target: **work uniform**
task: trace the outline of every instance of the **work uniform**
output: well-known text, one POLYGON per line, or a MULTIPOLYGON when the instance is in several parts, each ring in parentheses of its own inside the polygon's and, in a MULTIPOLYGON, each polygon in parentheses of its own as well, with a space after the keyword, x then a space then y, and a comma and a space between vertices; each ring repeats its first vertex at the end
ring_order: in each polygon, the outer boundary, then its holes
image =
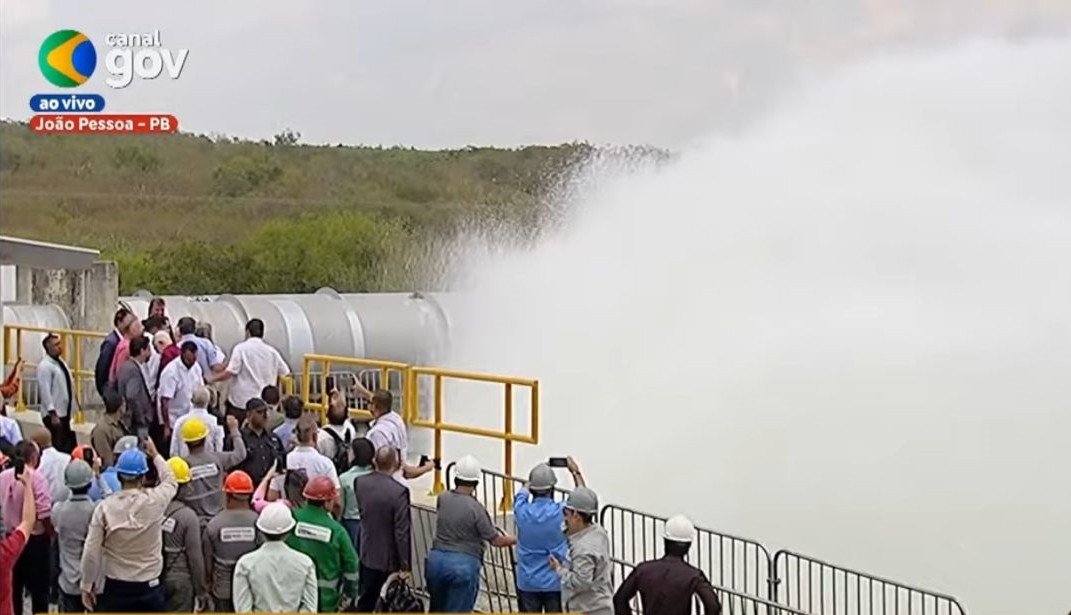
POLYGON ((184 458, 190 467, 191 481, 182 489, 181 501, 197 514, 203 529, 212 518, 225 509, 225 496, 222 490, 222 484, 225 472, 244 462, 247 450, 241 437, 234 437, 234 450, 220 453, 201 449, 191 453, 184 458))
POLYGON ((165 610, 166 601, 159 583, 163 565, 161 526, 164 513, 175 494, 178 486, 171 468, 161 456, 157 455, 152 461, 157 471, 160 482, 158 486, 151 488, 125 489, 101 501, 94 510, 86 540, 81 566, 81 592, 93 592, 94 582, 102 573, 105 578, 103 592, 96 610, 103 612, 160 612, 165 610))
POLYGON ((204 532, 203 538, 204 560, 209 569, 208 579, 209 591, 215 605, 214 612, 230 612, 234 610, 232 600, 232 581, 236 564, 242 556, 253 551, 263 543, 263 537, 256 532, 257 514, 251 510, 236 510, 228 509, 221 512, 210 521, 204 532))
POLYGON ((203 557, 201 541, 201 530, 198 516, 188 507, 176 499, 168 504, 161 524, 163 545, 163 581, 167 599, 167 612, 192 613, 194 606, 194 598, 204 594, 205 563, 203 557))
POLYGON ((233 590, 233 606, 236 613, 265 613, 317 612, 318 598, 316 566, 309 556, 290 548, 284 541, 268 541, 256 550, 241 557, 235 567, 233 590))
POLYGON ((613 586, 611 576, 611 562, 609 537, 605 529, 598 525, 593 524, 568 537, 569 547, 569 561, 561 564, 559 571, 561 582, 564 611, 589 615, 613 615, 613 586))
POLYGON ((59 612, 83 612, 84 608, 81 601, 81 561, 91 519, 96 505, 87 494, 72 495, 66 500, 58 503, 53 507, 52 516, 58 543, 60 572, 58 583, 60 592, 59 612))
POLYGON ((708 579, 702 571, 687 563, 683 558, 672 555, 666 555, 659 559, 641 563, 631 572, 618 589, 613 598, 615 615, 634 615, 630 603, 637 593, 641 595, 643 614, 648 615, 692 615, 693 596, 698 596, 703 604, 705 615, 721 615, 721 604, 708 579))
POLYGON ((321 506, 307 504, 293 511, 294 518, 297 522, 293 532, 286 541, 290 547, 309 556, 316 565, 319 593, 319 612, 336 612, 342 590, 352 597, 357 579, 358 565, 356 553, 344 527, 332 518, 330 514, 321 506))

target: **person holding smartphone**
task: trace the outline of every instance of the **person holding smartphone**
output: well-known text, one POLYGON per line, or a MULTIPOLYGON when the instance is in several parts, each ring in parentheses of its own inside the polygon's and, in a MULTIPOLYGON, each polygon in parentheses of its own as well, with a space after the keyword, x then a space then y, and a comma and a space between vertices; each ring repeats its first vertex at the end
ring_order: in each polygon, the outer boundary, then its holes
MULTIPOLYGON (((15 527, 0 543, 0 615, 13 615, 13 571, 16 563, 19 559, 30 537, 37 520, 37 505, 34 497, 23 497, 21 507, 19 521, 15 527)), ((17 479, 21 483, 24 494, 32 492, 36 473, 32 467, 23 465, 17 479)))

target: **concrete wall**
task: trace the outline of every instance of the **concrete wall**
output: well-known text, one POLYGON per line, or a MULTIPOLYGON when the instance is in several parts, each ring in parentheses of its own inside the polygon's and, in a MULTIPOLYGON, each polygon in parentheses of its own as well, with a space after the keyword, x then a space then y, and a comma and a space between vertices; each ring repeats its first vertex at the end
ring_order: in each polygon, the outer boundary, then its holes
POLYGON ((74 329, 105 332, 111 329, 111 318, 118 301, 118 270, 115 261, 96 261, 89 270, 52 270, 19 268, 17 275, 16 295, 18 303, 31 304, 55 304, 61 307, 68 316, 74 329))

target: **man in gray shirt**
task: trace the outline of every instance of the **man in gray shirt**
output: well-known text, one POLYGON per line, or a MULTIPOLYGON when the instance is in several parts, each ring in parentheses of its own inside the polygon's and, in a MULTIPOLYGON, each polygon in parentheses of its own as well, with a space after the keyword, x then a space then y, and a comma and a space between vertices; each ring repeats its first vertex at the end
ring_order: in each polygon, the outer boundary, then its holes
POLYGON ((475 498, 475 490, 482 473, 482 467, 474 457, 467 455, 456 462, 455 489, 439 495, 437 502, 437 521, 434 541, 425 563, 425 575, 430 596, 429 612, 472 612, 475 606, 480 580, 480 575, 486 542, 496 547, 508 547, 516 544, 516 538, 499 532, 492 522, 486 507, 475 498))
MULTIPOLYGON (((84 460, 76 459, 68 464, 64 471, 64 483, 71 493, 66 500, 56 503, 52 509, 52 517, 57 536, 60 570, 58 585, 60 590, 58 610, 64 613, 80 613, 85 611, 82 602, 80 585, 81 579, 81 560, 90 522, 96 503, 91 500, 88 494, 89 489, 94 480, 94 471, 84 460)), ((99 470, 99 458, 94 458, 95 464, 99 470)))

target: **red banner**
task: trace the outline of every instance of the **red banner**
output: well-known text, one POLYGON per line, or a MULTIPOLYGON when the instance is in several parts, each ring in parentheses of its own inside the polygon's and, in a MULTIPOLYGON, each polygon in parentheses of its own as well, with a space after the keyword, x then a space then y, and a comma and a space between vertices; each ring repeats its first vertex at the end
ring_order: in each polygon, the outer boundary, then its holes
POLYGON ((71 133, 124 134, 153 134, 178 132, 178 121, 175 116, 164 114, 78 114, 62 115, 34 115, 30 123, 31 129, 36 132, 46 134, 71 133))

